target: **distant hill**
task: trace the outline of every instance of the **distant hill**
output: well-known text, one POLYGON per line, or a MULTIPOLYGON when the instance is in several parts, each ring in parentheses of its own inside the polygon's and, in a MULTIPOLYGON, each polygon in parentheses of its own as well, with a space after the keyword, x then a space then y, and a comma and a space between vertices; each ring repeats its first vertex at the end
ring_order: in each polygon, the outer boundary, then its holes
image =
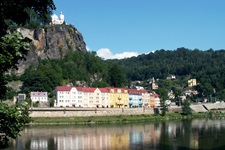
MULTIPOLYGON (((137 57, 134 57, 121 60, 109 60, 117 63, 125 73, 128 81, 146 81, 154 77, 156 79, 164 80, 162 83, 161 81, 159 87, 168 88, 164 85, 168 84, 166 77, 170 75, 174 75, 178 77, 175 81, 181 85, 187 84, 187 80, 194 77, 197 81, 198 85, 193 88, 199 92, 199 97, 206 97, 211 100, 213 96, 216 100, 225 100, 225 50, 212 50, 212 49, 205 51, 197 50, 199 49, 192 50, 185 48, 179 48, 173 51, 159 50, 155 51, 154 53, 144 54, 137 57)), ((171 91, 171 87, 167 89, 171 91)))
POLYGON ((162 50, 158 50, 154 52, 147 54, 143 54, 139 56, 120 60, 112 60, 117 63, 122 67, 126 74, 128 79, 133 80, 131 81, 138 80, 145 80, 153 77, 163 79, 165 79, 168 75, 173 74, 179 76, 184 76, 189 75, 195 77, 199 77, 200 73, 212 74, 222 72, 220 71, 225 71, 225 50, 212 50, 203 51, 195 49, 196 50, 192 50, 184 48, 179 48, 173 51, 162 50))
POLYGON ((52 25, 46 26, 43 28, 34 29, 18 28, 17 30, 21 32, 24 37, 29 37, 32 41, 29 51, 28 55, 26 57, 26 61, 20 61, 18 66, 19 70, 17 70, 17 74, 23 74, 25 69, 31 65, 32 64, 37 66, 39 63, 38 58, 43 59, 59 59, 64 58, 64 57, 68 52, 73 51, 80 51, 87 52, 85 43, 82 34, 74 27, 75 26, 62 24, 63 25, 52 25))

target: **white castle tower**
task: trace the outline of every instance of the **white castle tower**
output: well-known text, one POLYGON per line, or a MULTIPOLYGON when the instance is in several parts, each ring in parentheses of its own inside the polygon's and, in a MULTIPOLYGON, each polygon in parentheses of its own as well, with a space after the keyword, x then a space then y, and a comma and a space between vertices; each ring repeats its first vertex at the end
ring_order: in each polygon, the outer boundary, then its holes
POLYGON ((52 24, 63 24, 64 20, 64 16, 61 11, 60 16, 60 18, 57 18, 59 17, 55 14, 51 16, 52 20, 52 24))

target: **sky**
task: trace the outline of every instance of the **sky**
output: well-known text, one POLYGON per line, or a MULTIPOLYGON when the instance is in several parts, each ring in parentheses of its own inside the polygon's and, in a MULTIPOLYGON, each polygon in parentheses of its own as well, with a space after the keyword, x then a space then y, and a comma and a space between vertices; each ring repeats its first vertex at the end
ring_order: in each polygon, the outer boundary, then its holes
POLYGON ((83 36, 84 40, 89 51, 96 51, 97 55, 105 59, 118 59, 127 58, 156 51, 161 49, 170 50, 176 50, 177 48, 184 47, 190 49, 206 50, 211 49, 216 50, 225 49, 225 0, 53 0, 56 6, 56 10, 52 12, 59 16, 60 12, 64 13, 66 23, 74 25, 83 36))

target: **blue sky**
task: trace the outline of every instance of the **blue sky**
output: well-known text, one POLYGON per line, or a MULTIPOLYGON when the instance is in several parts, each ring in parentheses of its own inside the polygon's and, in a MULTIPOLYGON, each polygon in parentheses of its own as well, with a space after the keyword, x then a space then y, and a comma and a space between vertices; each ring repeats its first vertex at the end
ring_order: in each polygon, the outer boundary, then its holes
POLYGON ((211 48, 215 50, 225 49, 225 0, 54 0, 57 9, 53 12, 58 15, 61 11, 65 16, 65 21, 69 24, 74 25, 83 36, 85 42, 88 49, 92 51, 96 51, 98 55, 106 59, 113 58, 121 58, 135 56, 140 54, 162 49, 169 50, 174 50, 180 47, 183 47, 193 49, 207 50, 211 48))

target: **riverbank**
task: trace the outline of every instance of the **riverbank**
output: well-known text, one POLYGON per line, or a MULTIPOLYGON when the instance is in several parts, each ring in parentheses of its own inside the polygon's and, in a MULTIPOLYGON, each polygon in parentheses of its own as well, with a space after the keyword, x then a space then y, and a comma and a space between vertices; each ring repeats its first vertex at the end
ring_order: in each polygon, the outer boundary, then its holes
POLYGON ((141 122, 162 121, 163 120, 176 120, 185 119, 204 118, 224 117, 225 117, 225 113, 215 113, 209 112, 211 113, 194 113, 191 115, 185 116, 187 115, 183 115, 180 113, 168 113, 168 114, 164 116, 158 115, 160 114, 154 115, 144 115, 146 114, 138 115, 127 115, 109 116, 99 116, 79 117, 39 117, 31 118, 32 120, 30 124, 101 124, 118 123, 122 123, 141 122))

